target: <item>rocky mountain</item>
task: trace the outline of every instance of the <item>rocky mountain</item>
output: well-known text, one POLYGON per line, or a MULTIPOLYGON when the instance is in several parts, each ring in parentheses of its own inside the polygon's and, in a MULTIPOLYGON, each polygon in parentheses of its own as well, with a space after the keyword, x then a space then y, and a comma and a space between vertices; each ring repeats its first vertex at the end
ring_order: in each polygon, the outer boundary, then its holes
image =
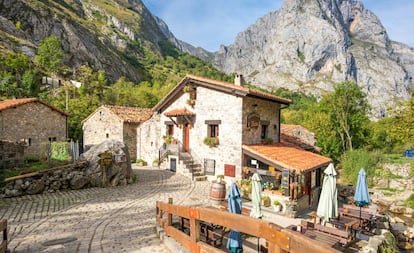
POLYGON ((264 16, 246 30, 238 34, 233 44, 228 46, 222 46, 219 51, 214 53, 213 64, 221 70, 227 73, 242 73, 248 82, 270 89, 274 89, 278 87, 320 95, 325 91, 332 91, 334 83, 350 80, 356 81, 368 95, 368 99, 372 107, 372 115, 377 118, 386 116, 388 107, 393 107, 400 101, 404 101, 410 98, 413 85, 414 67, 414 49, 406 45, 390 40, 385 29, 378 18, 371 12, 365 8, 361 2, 353 0, 285 0, 281 8, 264 16))
POLYGON ((109 78, 115 80, 121 76, 125 76, 134 81, 140 81, 142 77, 142 70, 136 60, 144 55, 144 49, 146 48, 156 53, 160 53, 159 42, 167 39, 154 17, 139 0, 8 0, 0 0, 0 52, 9 51, 21 51, 32 57, 35 55, 37 47, 40 41, 51 35, 57 36, 61 40, 65 56, 64 63, 73 69, 86 64, 97 70, 104 69, 109 78))

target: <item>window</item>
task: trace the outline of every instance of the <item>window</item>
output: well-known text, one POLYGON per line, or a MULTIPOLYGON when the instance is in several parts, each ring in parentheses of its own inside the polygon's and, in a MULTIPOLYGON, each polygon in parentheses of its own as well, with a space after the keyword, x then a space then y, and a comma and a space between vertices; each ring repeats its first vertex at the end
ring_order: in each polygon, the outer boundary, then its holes
POLYGON ((49 138, 49 142, 55 142, 57 140, 56 137, 49 137, 48 140, 49 138))
POLYGON ((207 137, 218 137, 219 135, 219 124, 221 124, 221 121, 219 120, 206 120, 205 122, 207 125, 207 137))
POLYGON ((261 125, 261 139, 266 139, 268 136, 268 125, 261 125))
POLYGON ((167 137, 169 135, 172 135, 170 136, 174 135, 174 126, 172 122, 170 120, 169 122, 165 122, 166 128, 166 133, 167 137))
POLYGON ((210 125, 208 125, 208 137, 218 137, 218 133, 219 129, 218 125, 212 124, 210 125))
POLYGON ((106 134, 106 138, 108 139, 109 138, 109 134, 107 132, 106 134))

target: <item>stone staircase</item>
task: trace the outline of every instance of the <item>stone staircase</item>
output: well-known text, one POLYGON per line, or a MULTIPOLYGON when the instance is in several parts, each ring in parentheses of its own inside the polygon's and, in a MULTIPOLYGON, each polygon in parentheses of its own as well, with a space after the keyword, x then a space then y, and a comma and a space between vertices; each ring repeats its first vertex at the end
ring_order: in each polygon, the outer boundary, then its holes
POLYGON ((183 174, 188 177, 193 179, 195 181, 206 181, 207 177, 204 173, 202 166, 194 161, 192 157, 189 153, 183 152, 181 153, 180 154, 180 165, 182 166, 183 170, 183 174))

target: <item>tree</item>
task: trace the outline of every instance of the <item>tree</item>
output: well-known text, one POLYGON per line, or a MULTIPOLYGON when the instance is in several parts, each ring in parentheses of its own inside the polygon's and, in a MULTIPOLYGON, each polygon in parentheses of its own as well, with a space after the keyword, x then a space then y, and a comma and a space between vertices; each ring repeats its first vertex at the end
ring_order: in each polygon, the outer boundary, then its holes
POLYGON ((46 38, 39 43, 38 49, 34 59, 35 64, 44 70, 52 75, 57 75, 59 71, 62 66, 63 58, 63 53, 62 46, 60 41, 57 37, 52 35, 52 36, 46 38))
POLYGON ((366 140, 365 137, 367 136, 369 123, 368 114, 369 106, 366 98, 366 94, 362 92, 360 88, 355 82, 345 81, 334 86, 334 92, 326 95, 321 99, 320 104, 323 111, 329 115, 329 119, 337 136, 340 138, 341 147, 343 152, 349 150, 363 146, 366 140))

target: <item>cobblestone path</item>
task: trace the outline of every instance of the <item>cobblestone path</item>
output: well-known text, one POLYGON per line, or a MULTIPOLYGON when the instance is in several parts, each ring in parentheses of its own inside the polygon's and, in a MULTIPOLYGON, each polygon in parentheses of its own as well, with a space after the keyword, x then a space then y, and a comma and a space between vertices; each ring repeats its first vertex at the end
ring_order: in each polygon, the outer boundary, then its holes
POLYGON ((168 201, 169 196, 173 198, 175 204, 196 205, 208 205, 209 182, 193 182, 187 178, 169 171, 146 167, 142 168, 137 167, 133 169, 137 177, 137 182, 130 185, 111 188, 96 188, 28 196, 18 198, 0 199, 0 217, 8 219, 9 227, 9 249, 13 252, 66 252, 70 253, 81 252, 169 252, 157 236, 155 230, 155 201, 168 201))

